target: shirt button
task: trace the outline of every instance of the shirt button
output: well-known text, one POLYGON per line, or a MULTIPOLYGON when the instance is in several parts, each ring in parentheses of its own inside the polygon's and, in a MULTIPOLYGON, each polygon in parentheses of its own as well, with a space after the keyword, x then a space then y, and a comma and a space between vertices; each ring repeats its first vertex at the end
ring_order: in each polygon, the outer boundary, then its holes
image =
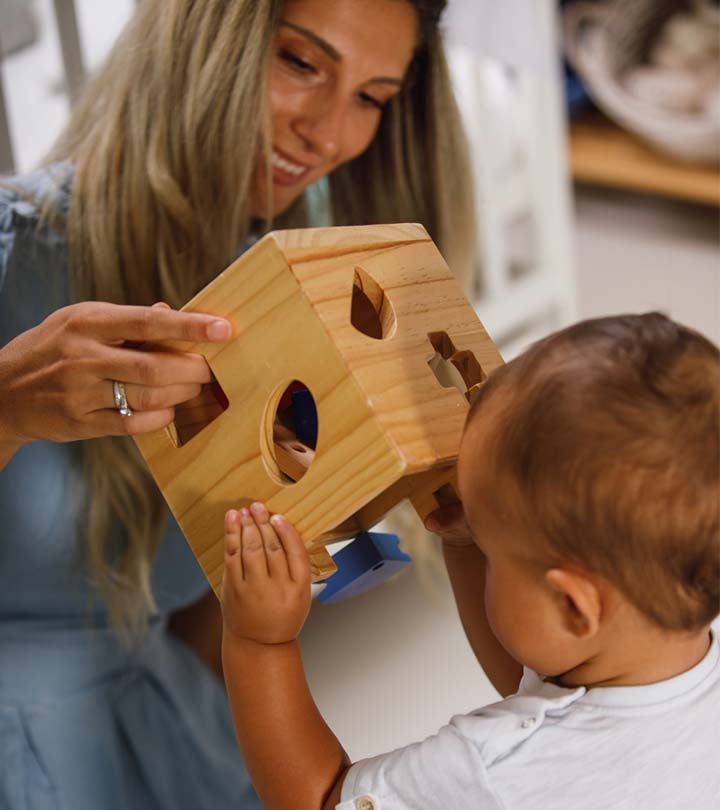
POLYGON ((359 798, 355 800, 355 806, 356 810, 375 810, 375 804, 372 799, 366 796, 359 798))
POLYGON ((535 717, 529 717, 524 720, 520 726, 524 729, 532 728, 530 727, 534 726, 537 721, 535 717))

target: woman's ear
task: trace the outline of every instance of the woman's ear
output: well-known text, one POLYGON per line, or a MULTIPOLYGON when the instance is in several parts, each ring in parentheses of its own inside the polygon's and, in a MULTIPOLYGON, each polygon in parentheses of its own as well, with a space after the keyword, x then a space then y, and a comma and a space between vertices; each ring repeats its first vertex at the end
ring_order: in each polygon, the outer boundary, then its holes
POLYGON ((596 584, 583 572, 566 568, 552 568, 545 573, 545 579, 559 601, 564 628, 579 640, 587 640, 596 635, 598 631, 602 614, 602 600, 600 591, 596 584))

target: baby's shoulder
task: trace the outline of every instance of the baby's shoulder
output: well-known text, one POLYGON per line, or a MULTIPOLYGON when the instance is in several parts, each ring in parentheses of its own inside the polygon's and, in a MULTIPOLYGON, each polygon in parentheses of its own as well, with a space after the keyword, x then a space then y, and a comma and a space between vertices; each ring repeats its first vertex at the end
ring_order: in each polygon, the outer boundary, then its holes
POLYGON ((720 748, 720 675, 716 643, 699 666, 667 681, 640 686, 572 690, 531 682, 530 689, 466 717, 452 720, 480 748, 490 784, 507 806, 555 808, 582 807, 588 810, 623 805, 623 791, 632 785, 632 794, 647 799, 647 807, 716 807, 707 797, 720 795, 720 774, 716 767, 716 753, 720 748), (636 767, 640 752, 644 764, 641 770, 636 767), (672 791, 667 790, 668 779, 672 784, 672 791))
POLYGON ((480 753, 487 768, 496 762, 512 754, 517 755, 525 744, 539 734, 545 734, 549 725, 554 725, 560 718, 564 718, 573 713, 575 705, 585 693, 585 688, 568 689, 549 684, 533 684, 534 688, 528 691, 528 681, 534 674, 526 670, 521 687, 518 693, 496 703, 486 706, 466 715, 459 715, 452 718, 451 725, 464 737, 470 740, 480 753))

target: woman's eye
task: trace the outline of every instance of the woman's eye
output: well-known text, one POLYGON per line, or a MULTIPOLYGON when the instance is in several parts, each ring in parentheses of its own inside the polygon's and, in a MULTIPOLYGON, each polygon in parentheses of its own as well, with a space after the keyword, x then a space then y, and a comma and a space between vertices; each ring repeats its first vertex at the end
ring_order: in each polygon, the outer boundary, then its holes
POLYGON ((365 105, 381 110, 385 107, 386 102, 382 102, 366 93, 360 93, 359 96, 361 102, 365 105))
POLYGON ((299 72, 308 73, 317 73, 316 68, 311 64, 287 50, 280 50, 278 56, 293 68, 299 72))

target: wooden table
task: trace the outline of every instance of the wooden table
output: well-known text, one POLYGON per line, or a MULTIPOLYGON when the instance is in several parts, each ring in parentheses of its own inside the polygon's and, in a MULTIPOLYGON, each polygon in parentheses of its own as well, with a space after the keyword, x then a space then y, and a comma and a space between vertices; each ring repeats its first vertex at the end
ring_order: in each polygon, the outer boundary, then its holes
POLYGON ((644 142, 598 113, 592 113, 571 123, 569 136, 570 148, 570 162, 573 178, 578 182, 607 187, 619 188, 670 197, 701 204, 720 206, 720 168, 684 163, 660 153, 644 142))

